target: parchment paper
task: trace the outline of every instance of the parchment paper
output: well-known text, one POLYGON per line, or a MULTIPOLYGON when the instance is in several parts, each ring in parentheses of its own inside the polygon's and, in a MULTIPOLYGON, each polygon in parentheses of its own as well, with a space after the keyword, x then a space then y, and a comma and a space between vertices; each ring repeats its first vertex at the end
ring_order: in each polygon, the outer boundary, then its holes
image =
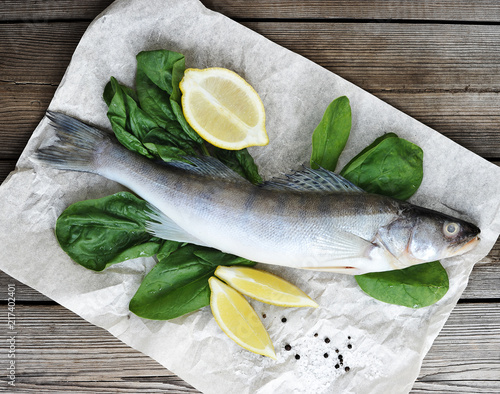
POLYGON ((17 168, 0 188, 0 245, 0 269, 58 302, 94 324, 104 328, 126 343, 150 356, 204 393, 404 393, 410 390, 418 374, 422 360, 466 286, 473 264, 488 254, 500 231, 500 172, 498 168, 334 74, 300 56, 289 51, 221 15, 208 10, 196 0, 122 0, 114 3, 93 22, 83 37, 50 106, 51 110, 61 111, 103 128, 110 128, 101 92, 111 75, 126 85, 133 86, 137 53, 143 50, 169 49, 184 53, 189 67, 221 66, 235 70, 255 87, 265 103, 270 146, 250 150, 266 177, 283 173, 307 161, 311 150, 311 134, 329 103, 338 96, 348 95, 352 106, 353 125, 350 139, 339 164, 339 168, 377 137, 387 132, 393 132, 421 146, 425 153, 424 181, 412 202, 457 215, 451 209, 464 213, 482 229, 482 241, 479 247, 465 256, 442 261, 450 276, 450 290, 444 298, 433 306, 416 310, 382 303, 367 296, 358 288, 353 277, 272 267, 268 268, 298 285, 321 305, 318 309, 286 309, 253 302, 258 314, 266 313, 264 322, 276 347, 278 361, 256 355, 240 348, 223 334, 207 308, 168 322, 142 320, 128 311, 128 304, 145 274, 153 267, 154 259, 140 259, 113 266, 100 273, 89 271, 71 261, 59 247, 53 232, 56 218, 71 202, 100 197, 122 190, 121 186, 98 176, 34 167, 28 158, 52 133, 45 119, 39 124, 20 159, 17 168), (343 365, 336 368, 339 353, 343 356, 343 365), (290 343, 292 351, 283 350, 290 343))

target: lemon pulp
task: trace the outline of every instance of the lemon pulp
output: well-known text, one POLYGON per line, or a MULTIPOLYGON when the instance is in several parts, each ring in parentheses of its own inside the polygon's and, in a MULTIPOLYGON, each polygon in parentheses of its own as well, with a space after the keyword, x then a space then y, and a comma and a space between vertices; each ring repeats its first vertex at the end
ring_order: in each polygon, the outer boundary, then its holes
POLYGON ((179 86, 182 92, 182 104, 183 112, 187 122, 203 139, 220 148, 232 150, 237 150, 252 146, 259 146, 266 145, 269 141, 265 127, 265 112, 263 104, 258 94, 242 77, 230 70, 222 68, 195 69, 191 68, 186 70, 183 78, 179 86))
POLYGON ((234 341, 239 345, 252 352, 276 359, 273 345, 267 332, 255 311, 244 297, 238 292, 215 277, 209 278, 209 284, 211 291, 210 304, 213 315, 220 328, 234 341))
POLYGON ((223 280, 232 287, 247 296, 262 302, 285 307, 318 307, 318 304, 297 287, 289 282, 279 277, 268 272, 248 267, 229 266, 220 266, 215 270, 215 275, 223 280))

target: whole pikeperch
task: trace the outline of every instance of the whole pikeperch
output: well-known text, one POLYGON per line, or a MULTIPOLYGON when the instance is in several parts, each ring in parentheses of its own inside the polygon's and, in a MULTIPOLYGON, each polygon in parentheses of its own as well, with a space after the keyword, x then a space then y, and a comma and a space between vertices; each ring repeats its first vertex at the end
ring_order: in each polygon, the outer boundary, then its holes
POLYGON ((253 185, 213 158, 187 158, 191 163, 175 162, 159 165, 122 147, 113 136, 61 113, 47 112, 59 139, 54 145, 38 150, 35 160, 59 169, 95 173, 122 184, 150 203, 152 213, 146 229, 157 237, 211 247, 258 262, 300 268, 356 274, 397 269, 462 254, 472 249, 479 241, 479 228, 471 223, 385 196, 367 193, 343 178, 329 171, 305 169, 282 179, 273 180, 258 186, 253 185))

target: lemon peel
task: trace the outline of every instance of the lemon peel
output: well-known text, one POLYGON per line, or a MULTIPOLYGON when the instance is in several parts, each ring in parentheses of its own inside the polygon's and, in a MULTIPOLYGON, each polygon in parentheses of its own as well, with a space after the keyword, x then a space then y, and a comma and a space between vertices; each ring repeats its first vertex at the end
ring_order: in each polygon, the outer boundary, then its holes
POLYGON ((248 302, 240 293, 213 276, 208 280, 211 291, 210 304, 213 315, 217 323, 227 336, 242 347, 252 352, 266 356, 276 360, 276 356, 272 342, 265 328, 259 318, 257 314, 248 302))
POLYGON ((297 287, 289 282, 275 275, 268 272, 248 267, 228 266, 218 266, 214 275, 223 280, 229 285, 243 294, 247 296, 262 302, 279 306, 288 307, 310 307, 317 308, 318 304, 305 293, 297 287))

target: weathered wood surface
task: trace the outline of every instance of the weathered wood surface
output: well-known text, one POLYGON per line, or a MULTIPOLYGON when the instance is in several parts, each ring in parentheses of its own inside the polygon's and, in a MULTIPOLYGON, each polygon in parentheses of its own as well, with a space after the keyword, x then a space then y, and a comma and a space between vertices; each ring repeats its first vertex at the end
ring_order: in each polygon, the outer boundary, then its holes
MULTIPOLYGON (((329 19, 378 20, 426 20, 455 22, 500 22, 500 4, 494 0, 476 0, 472 2, 465 0, 421 0, 417 1, 399 0, 379 0, 363 1, 341 0, 334 1, 328 0, 310 0, 304 1, 284 0, 200 0, 206 7, 236 19, 329 19)), ((31 0, 26 0, 22 2, 14 0, 3 0, 0 12, 0 21, 53 20, 58 19, 73 20, 93 18, 108 6, 113 0, 88 0, 81 2, 70 0, 47 1, 31 0)))
MULTIPOLYGON (((500 77, 500 29, 495 26, 476 25, 394 24, 388 23, 355 25, 343 23, 281 22, 245 22, 246 25, 274 41, 303 55, 385 100, 472 151, 488 159, 500 158, 500 142, 496 134, 500 124, 500 77)), ((0 158, 12 158, 18 156, 46 108, 81 36, 89 22, 43 23, 0 24, 0 40, 3 44, 0 54, 0 108, 13 114, 9 117, 0 118, 2 137, 9 143, 0 145, 0 158)))
MULTIPOLYGON (((416 93, 443 91, 453 93, 466 92, 489 92, 498 93, 500 89, 500 79, 496 77, 500 69, 498 58, 500 54, 500 29, 495 25, 460 25, 383 23, 371 24, 361 23, 305 22, 245 21, 243 24, 275 42, 296 52, 372 92, 389 91, 416 93)), ((27 23, 0 24, 0 39, 2 43, 2 56, 0 66, 2 84, 14 83, 21 84, 58 84, 78 42, 89 23, 87 20, 75 22, 27 23)))
MULTIPOLYGON (((199 392, 148 357, 128 347, 106 331, 89 323, 59 305, 19 305, 16 309, 17 353, 16 389, 22 392, 79 391, 84 392, 163 392, 176 393, 199 392)), ((413 393, 437 392, 442 393, 470 392, 479 393, 498 393, 498 377, 500 373, 500 303, 461 304, 457 306, 427 355, 421 371, 421 375, 414 388, 413 393)), ((8 332, 3 329, 0 333, 1 344, 8 340, 8 332)))
MULTIPOLYGON (((234 19, 274 41, 312 60, 358 85, 487 159, 500 160, 500 24, 500 3, 494 0, 378 1, 202 0, 205 5, 234 19)), ((163 392, 175 393, 198 392, 157 363, 126 346, 103 330, 93 326, 33 290, 2 273, 0 277, 0 299, 6 307, 7 284, 15 282, 19 333, 19 392, 79 391, 84 392, 163 392)), ((78 43, 90 20, 110 4, 111 0, 90 0, 83 2, 72 0, 3 0, 0 9, 0 163, 0 182, 14 168, 15 162, 46 109, 78 43)), ((461 300, 424 361, 420 376, 412 393, 499 393, 500 387, 500 240, 488 257, 493 263, 476 265, 461 300)), ((5 343, 7 330, 0 330, 0 342, 5 343)), ((3 314, 0 319, 2 326, 6 318, 3 314)))

